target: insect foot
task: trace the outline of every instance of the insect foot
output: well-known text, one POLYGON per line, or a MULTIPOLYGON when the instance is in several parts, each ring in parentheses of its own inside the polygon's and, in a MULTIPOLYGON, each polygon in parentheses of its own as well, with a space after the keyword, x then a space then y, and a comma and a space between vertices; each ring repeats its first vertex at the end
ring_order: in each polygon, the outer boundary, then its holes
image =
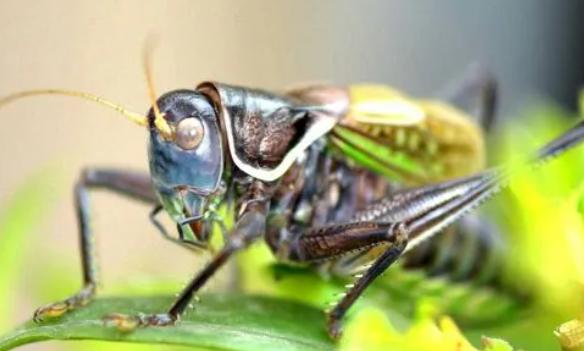
POLYGON ((340 317, 335 316, 334 312, 331 312, 327 314, 327 331, 330 338, 334 340, 338 340, 341 338, 342 334, 342 321, 340 317))
POLYGON ((177 318, 173 318, 170 314, 165 313, 161 314, 157 314, 145 315, 147 314, 130 315, 116 313, 106 316, 103 320, 105 325, 109 327, 114 327, 122 332, 131 332, 140 327, 155 326, 171 326, 175 324, 177 318))
POLYGON ((33 322, 39 323, 48 318, 54 318, 59 317, 70 311, 87 305, 92 299, 95 293, 95 285, 91 284, 85 287, 78 293, 67 299, 38 308, 33 315, 33 322))

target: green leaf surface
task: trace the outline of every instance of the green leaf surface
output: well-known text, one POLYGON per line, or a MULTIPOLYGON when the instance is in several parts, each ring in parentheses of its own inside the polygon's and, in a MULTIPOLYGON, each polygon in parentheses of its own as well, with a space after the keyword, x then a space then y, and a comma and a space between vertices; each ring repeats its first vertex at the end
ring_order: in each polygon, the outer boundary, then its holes
POLYGON ((173 299, 169 297, 139 298, 103 298, 95 301, 85 308, 74 311, 60 318, 40 324, 29 322, 0 339, 0 350, 8 350, 20 345, 49 339, 68 340, 100 340, 192 346, 201 349, 249 351, 254 350, 333 350, 335 345, 326 336, 324 325, 324 317, 321 311, 301 304, 263 297, 254 297, 247 295, 235 295, 204 295, 194 309, 189 311, 177 325, 172 327, 162 327, 142 328, 130 333, 124 333, 103 324, 102 320, 103 316, 114 312, 130 314, 135 313, 159 313, 168 309, 173 299))

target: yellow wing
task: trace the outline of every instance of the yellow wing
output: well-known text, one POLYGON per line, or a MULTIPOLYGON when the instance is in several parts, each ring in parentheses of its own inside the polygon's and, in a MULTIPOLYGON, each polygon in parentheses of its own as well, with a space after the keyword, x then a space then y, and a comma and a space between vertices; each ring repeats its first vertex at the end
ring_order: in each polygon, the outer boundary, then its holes
MULTIPOLYGON (((462 111, 446 103, 434 100, 418 100, 410 98, 389 87, 380 85, 355 85, 350 87, 350 103, 348 112, 335 129, 336 136, 354 144, 351 148, 345 147, 345 153, 349 153, 359 160, 373 159, 382 160, 384 165, 391 164, 406 169, 430 182, 447 178, 466 175, 484 168, 485 158, 483 131, 462 111)), ((374 170, 378 171, 382 166, 374 166, 374 170)))
POLYGON ((349 86, 350 105, 346 122, 350 124, 357 123, 375 124, 379 125, 406 126, 417 124, 424 120, 425 116, 424 110, 414 102, 397 91, 387 86, 381 85, 370 85, 363 84, 349 86))

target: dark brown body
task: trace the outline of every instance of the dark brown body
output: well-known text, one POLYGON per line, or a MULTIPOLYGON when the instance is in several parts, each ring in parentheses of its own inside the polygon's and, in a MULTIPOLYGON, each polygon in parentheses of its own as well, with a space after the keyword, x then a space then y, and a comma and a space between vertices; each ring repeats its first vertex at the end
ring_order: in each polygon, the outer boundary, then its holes
MULTIPOLYGON (((322 140, 313 146, 287 174, 277 188, 270 204, 272 226, 268 226, 268 242, 275 255, 282 260, 290 259, 289 245, 283 244, 287 239, 295 236, 294 232, 309 232, 310 228, 324 227, 328 224, 354 221, 355 217, 372 205, 403 189, 404 185, 389 180, 366 169, 349 165, 347 160, 339 155, 325 151, 326 140, 322 140)), ((407 251, 402 260, 403 265, 408 268, 424 269, 431 275, 446 275, 455 280, 474 279, 482 283, 488 283, 497 278, 505 248, 502 240, 485 219, 471 215, 431 240, 426 241, 407 251)), ((353 274, 372 262, 383 249, 374 245, 369 249, 314 263, 320 266, 325 266, 331 273, 341 276, 353 274)))
MULTIPOLYGON (((368 206, 411 184, 409 178, 402 182, 390 181, 387 177, 355 165, 343 154, 332 150, 329 135, 323 135, 308 148, 302 151, 280 180, 267 186, 271 194, 267 232, 267 240, 275 255, 282 260, 294 260, 289 251, 290 239, 316 228, 332 223, 351 222, 360 211, 366 210, 368 206)), ((347 88, 327 86, 313 86, 294 90, 285 95, 275 95, 269 92, 214 83, 204 83, 199 88, 210 95, 217 106, 222 106, 229 115, 235 131, 234 135, 235 151, 240 158, 254 167, 274 168, 290 152, 299 138, 313 122, 310 115, 306 113, 306 106, 330 106, 317 112, 332 115, 340 124, 348 120, 350 97, 347 88)), ((409 252, 404 261, 405 266, 427 269, 430 274, 449 274, 455 279, 480 278, 481 282, 494 279, 502 254, 503 246, 495 231, 480 227, 488 225, 475 216, 447 231, 434 240, 425 242, 409 252)), ((331 258, 317 264, 323 264, 335 274, 346 275, 358 270, 375 259, 383 248, 372 246, 371 250, 361 250, 355 254, 346 254, 338 258, 331 258)), ((253 182, 253 178, 237 170, 232 181, 245 184, 253 182)), ((472 148, 476 140, 466 144, 442 146, 452 153, 457 149, 472 148)), ((467 157, 479 158, 466 162, 480 164, 482 155, 470 153, 467 157)), ((439 128, 449 128, 447 123, 442 123, 439 128)), ((451 128, 455 131, 457 127, 455 123, 451 128)), ((427 134, 430 139, 438 137, 427 134)), ((390 133, 396 133, 384 127, 390 133)))

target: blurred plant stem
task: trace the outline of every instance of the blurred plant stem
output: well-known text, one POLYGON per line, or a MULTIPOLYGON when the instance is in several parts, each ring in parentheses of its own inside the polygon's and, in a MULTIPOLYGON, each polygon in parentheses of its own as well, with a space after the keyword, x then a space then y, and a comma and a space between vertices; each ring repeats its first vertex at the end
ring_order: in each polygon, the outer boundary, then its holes
POLYGON ((2 204, 2 208, 0 216, 0 301, 3 307, 0 316, 0 332, 4 332, 14 324, 14 309, 16 308, 19 283, 22 278, 21 274, 24 259, 31 244, 38 235, 37 229, 41 226, 42 220, 47 217, 54 202, 58 196, 60 183, 58 173, 54 168, 46 167, 25 180, 8 201, 2 204))

